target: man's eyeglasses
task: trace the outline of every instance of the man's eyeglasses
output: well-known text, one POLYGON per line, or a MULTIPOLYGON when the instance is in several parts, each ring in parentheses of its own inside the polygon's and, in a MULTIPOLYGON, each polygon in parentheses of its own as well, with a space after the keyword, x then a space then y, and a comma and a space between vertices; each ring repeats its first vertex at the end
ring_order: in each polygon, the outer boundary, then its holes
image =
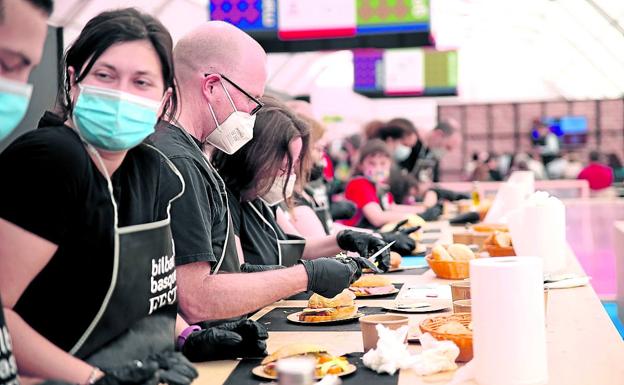
MULTIPOLYGON (((255 103, 257 105, 250 112, 249 114, 252 115, 256 114, 264 105, 261 101, 254 97, 246 91, 241 87, 224 75, 223 74, 219 74, 223 79, 255 103)), ((209 75, 210 74, 204 74, 205 77, 209 75)))

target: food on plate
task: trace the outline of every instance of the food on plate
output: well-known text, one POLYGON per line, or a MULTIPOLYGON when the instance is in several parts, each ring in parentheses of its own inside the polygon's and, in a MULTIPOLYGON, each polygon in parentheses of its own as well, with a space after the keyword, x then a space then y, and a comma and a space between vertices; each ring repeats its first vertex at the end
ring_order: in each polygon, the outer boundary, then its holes
POLYGON ((450 321, 438 327, 437 332, 447 334, 472 334, 472 330, 457 321, 450 321))
POLYGON ((354 301, 355 297, 354 293, 347 289, 342 292, 333 298, 326 298, 315 293, 310 298, 308 302, 308 307, 299 314, 299 321, 306 322, 321 322, 334 321, 351 318, 357 315, 358 308, 354 301))
POLYGON ((446 249, 443 245, 436 245, 432 248, 431 255, 431 256, 433 260, 442 261, 452 261, 453 259, 446 249))
POLYGON ((396 252, 393 251, 389 253, 391 258, 390 263, 391 267, 396 268, 400 267, 401 263, 402 263, 402 259, 401 255, 396 252))
POLYGON ((349 288, 357 296, 380 295, 384 294, 388 294, 396 290, 395 286, 391 284, 391 280, 384 276, 380 275, 363 275, 360 279, 353 283, 349 288))
POLYGON ((296 357, 308 357, 316 359, 315 377, 319 378, 328 374, 339 375, 349 370, 350 365, 348 361, 345 357, 339 357, 329 354, 326 349, 316 344, 302 343, 294 343, 282 347, 263 359, 261 363, 264 373, 269 376, 273 377, 277 376, 276 364, 278 360, 285 358, 296 357))
POLYGON ((496 231, 492 234, 485 240, 484 244, 489 245, 501 247, 512 247, 512 240, 511 235, 507 232, 496 231))
POLYGON ((466 245, 462 244, 452 244, 447 247, 447 251, 450 255, 453 260, 458 261, 468 261, 475 258, 474 252, 466 245))

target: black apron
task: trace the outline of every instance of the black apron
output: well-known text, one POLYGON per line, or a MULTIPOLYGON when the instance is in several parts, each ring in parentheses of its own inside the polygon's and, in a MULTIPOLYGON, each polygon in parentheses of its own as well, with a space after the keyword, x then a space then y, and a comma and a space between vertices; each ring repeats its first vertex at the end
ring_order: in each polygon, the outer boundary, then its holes
POLYGON ((317 216, 323 225, 326 235, 330 235, 333 227, 333 221, 329 205, 329 199, 327 193, 327 189, 324 183, 320 179, 320 185, 316 182, 311 182, 303 189, 311 198, 311 206, 317 216))
POLYGON ((296 265, 302 257, 305 246, 305 239, 295 235, 284 233, 282 229, 277 225, 273 209, 266 202, 261 199, 257 199, 246 203, 252 210, 255 215, 267 226, 271 229, 277 248, 277 259, 273 265, 279 265, 288 267, 296 265), (268 211, 274 215, 270 220, 264 216, 261 212, 253 203, 264 206, 268 211))
MULTIPOLYGON (((171 202, 181 196, 184 191, 184 181, 174 165, 159 151, 149 146, 162 155, 171 170, 181 179, 182 191, 168 203, 167 218, 160 221, 123 227, 118 227, 117 207, 110 178, 105 174, 114 212, 114 263, 110 286, 99 310, 90 324, 70 351, 70 353, 96 366, 109 367, 123 364, 136 359, 141 359, 151 354, 174 349, 176 315, 177 311, 175 256, 169 214, 171 202)), ((87 144, 87 148, 100 162, 100 166, 105 170, 101 159, 94 148, 87 144)))
POLYGON ((17 367, 15 359, 12 353, 12 342, 5 321, 1 303, 0 300, 0 385, 19 385, 19 381, 17 375, 17 367))

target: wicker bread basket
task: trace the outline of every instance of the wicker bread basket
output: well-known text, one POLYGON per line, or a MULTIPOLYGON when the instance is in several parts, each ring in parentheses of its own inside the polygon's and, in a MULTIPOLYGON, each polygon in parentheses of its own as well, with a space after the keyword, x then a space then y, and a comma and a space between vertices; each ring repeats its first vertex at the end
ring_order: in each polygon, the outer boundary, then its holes
POLYGON ((484 247, 485 249, 491 257, 499 257, 514 256, 516 255, 513 246, 505 247, 494 245, 489 244, 485 244, 484 247))
POLYGON ((430 254, 425 258, 430 267, 439 278, 456 280, 468 278, 469 276, 469 261, 440 261, 432 259, 430 254))
POLYGON ((456 362, 465 362, 470 361, 473 357, 473 339, 472 333, 462 334, 456 334, 438 333, 437 330, 440 326, 451 321, 456 321, 467 327, 468 327, 471 322, 471 313, 457 313, 447 316, 442 316, 426 319, 420 323, 419 327, 422 333, 428 333, 438 340, 446 340, 453 341, 459 348, 460 352, 456 362))

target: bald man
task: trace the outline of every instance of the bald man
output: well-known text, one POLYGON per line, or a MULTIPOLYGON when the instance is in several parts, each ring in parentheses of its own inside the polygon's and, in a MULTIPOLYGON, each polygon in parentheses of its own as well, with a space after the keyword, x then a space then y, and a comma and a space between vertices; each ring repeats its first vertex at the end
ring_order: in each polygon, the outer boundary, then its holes
POLYGON ((287 268, 251 273, 240 273, 240 267, 244 262, 240 241, 234 234, 228 204, 225 184, 210 164, 206 154, 211 146, 232 155, 253 137, 254 114, 263 106, 258 100, 263 94, 267 76, 265 52, 257 42, 236 27, 223 22, 211 21, 191 32, 180 40, 173 51, 178 83, 179 110, 174 112, 170 122, 160 122, 150 140, 158 148, 178 167, 186 182, 185 194, 173 203, 171 224, 175 245, 179 311, 190 324, 242 316, 281 299, 306 290, 312 290, 330 296, 337 294, 349 285, 362 272, 354 261, 340 262, 334 259, 322 258, 287 268))
POLYGON ((52 0, 0 0, 0 141, 7 137, 17 126, 26 113, 32 89, 31 85, 27 84, 28 77, 35 66, 40 62, 44 43, 47 31, 47 20, 52 11, 52 0))

